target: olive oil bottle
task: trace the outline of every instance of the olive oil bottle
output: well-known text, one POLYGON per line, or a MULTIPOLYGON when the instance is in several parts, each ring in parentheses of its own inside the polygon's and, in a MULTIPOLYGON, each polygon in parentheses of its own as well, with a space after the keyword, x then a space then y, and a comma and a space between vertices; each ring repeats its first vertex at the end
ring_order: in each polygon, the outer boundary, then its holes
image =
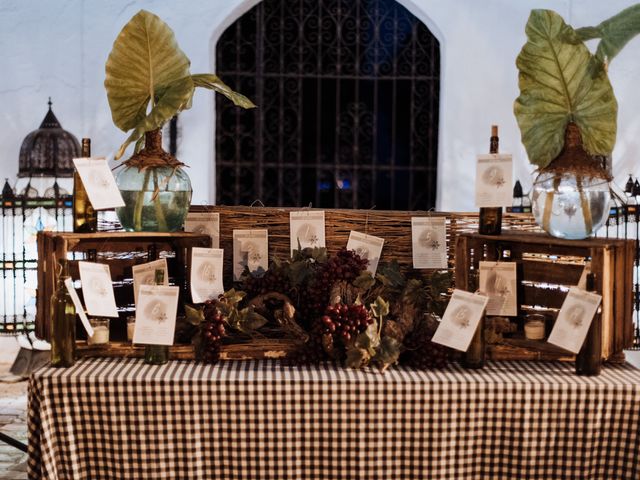
MULTIPOLYGON (((97 213, 92 206, 82 181, 77 171, 78 170, 74 170, 73 203, 73 229, 74 233, 92 233, 97 231, 97 213)), ((90 158, 91 154, 91 143, 89 138, 83 138, 81 156, 84 158, 90 158)))

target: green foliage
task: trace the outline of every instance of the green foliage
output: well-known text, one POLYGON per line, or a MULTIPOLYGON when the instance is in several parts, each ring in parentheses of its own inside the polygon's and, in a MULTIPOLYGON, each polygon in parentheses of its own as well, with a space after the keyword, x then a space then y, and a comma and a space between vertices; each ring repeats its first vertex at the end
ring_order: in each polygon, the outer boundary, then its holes
POLYGON ((201 74, 191 75, 189 69, 190 61, 178 46, 173 32, 168 25, 155 15, 142 9, 124 26, 115 41, 106 63, 105 86, 114 124, 123 131, 132 132, 117 152, 116 159, 121 157, 130 143, 137 142, 146 132, 159 128, 180 111, 190 108, 195 87, 200 87, 214 90, 224 95, 241 108, 254 108, 254 104, 244 96, 232 90, 213 74, 201 74))
POLYGON ((601 62, 592 55, 571 26, 567 25, 557 13, 549 10, 532 10, 526 28, 527 40, 516 61, 519 72, 520 96, 515 100, 514 110, 522 135, 522 141, 527 151, 530 162, 541 168, 545 167, 562 151, 566 126, 571 120, 579 126, 586 151, 592 155, 609 155, 615 145, 617 105, 609 80, 601 62))

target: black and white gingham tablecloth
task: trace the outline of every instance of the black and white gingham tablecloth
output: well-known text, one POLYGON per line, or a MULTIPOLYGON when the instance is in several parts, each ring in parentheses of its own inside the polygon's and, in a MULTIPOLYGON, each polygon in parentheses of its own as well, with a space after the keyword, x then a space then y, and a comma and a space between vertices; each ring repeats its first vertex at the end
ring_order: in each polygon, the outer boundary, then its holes
POLYGON ((42 368, 31 377, 29 393, 29 478, 58 479, 380 479, 631 479, 640 479, 640 371, 630 366, 608 366, 598 378, 576 377, 572 364, 512 362, 493 363, 480 371, 466 371, 454 364, 444 371, 422 372, 397 367, 385 373, 341 369, 329 364, 318 367, 289 367, 274 361, 225 362, 211 367, 188 362, 171 362, 163 366, 147 366, 140 360, 93 359, 81 361, 69 369, 42 368))

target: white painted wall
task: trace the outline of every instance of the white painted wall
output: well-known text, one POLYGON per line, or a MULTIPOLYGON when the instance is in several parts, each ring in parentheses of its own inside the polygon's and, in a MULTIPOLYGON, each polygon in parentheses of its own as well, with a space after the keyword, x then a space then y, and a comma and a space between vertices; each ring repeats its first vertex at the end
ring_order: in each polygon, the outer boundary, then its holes
MULTIPOLYGON (((91 136, 95 155, 111 155, 126 136, 112 124, 103 85, 105 62, 114 39, 123 25, 141 8, 153 11, 171 25, 182 48, 192 60, 192 73, 213 71, 213 45, 223 30, 258 0, 155 0, 92 2, 85 0, 1 0, 0 10, 0 177, 16 178, 20 143, 27 133, 37 127, 45 114, 47 97, 52 96, 56 113, 63 126, 78 136, 91 136)), ((488 150, 489 125, 496 122, 501 128, 501 150, 514 152, 515 175, 530 186, 530 171, 512 110, 512 102, 518 95, 515 59, 525 39, 524 26, 531 8, 552 8, 575 26, 593 25, 635 2, 629 0, 426 0, 399 0, 427 25, 442 42, 442 73, 438 208, 444 210, 473 210, 474 154, 488 150)), ((613 62, 610 75, 620 105, 618 139, 614 155, 614 172, 618 183, 624 183, 627 172, 640 173, 636 155, 640 141, 640 116, 634 115, 640 104, 640 91, 635 87, 640 80, 640 39, 636 39, 613 62)), ((214 135, 213 95, 206 90, 196 93, 193 108, 181 116, 183 135, 180 146, 180 158, 189 164, 196 203, 212 202, 215 196, 213 139, 214 135)))

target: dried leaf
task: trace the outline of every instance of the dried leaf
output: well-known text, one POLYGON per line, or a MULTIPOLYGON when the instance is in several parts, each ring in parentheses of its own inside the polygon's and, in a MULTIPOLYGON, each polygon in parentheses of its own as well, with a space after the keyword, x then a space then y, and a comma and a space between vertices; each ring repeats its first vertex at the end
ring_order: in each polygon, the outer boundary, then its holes
POLYGON ((378 296, 375 301, 375 302, 370 304, 370 308, 373 315, 375 317, 381 321, 384 317, 388 315, 390 310, 389 303, 385 301, 382 297, 378 296))
POLYGON ((379 348, 377 349, 375 357, 373 359, 378 366, 383 370, 396 363, 400 355, 401 349, 401 344, 395 339, 388 337, 384 337, 381 341, 379 348))
POLYGON ((188 304, 185 304, 185 315, 186 319, 190 324, 194 325, 198 325, 205 320, 204 310, 203 307, 192 306, 188 304))
POLYGON ((361 349, 362 348, 353 347, 348 349, 346 353, 345 364, 347 368, 359 369, 367 365, 371 359, 371 357, 367 350, 361 349))
POLYGON ((399 289, 403 288, 406 282, 405 276, 401 272, 400 266, 397 260, 393 260, 388 263, 383 263, 378 266, 376 277, 384 286, 395 289, 399 289))
POLYGON ((378 332, 378 324, 374 321, 365 331, 361 333, 356 337, 355 346, 360 349, 366 350, 370 356, 375 356, 376 350, 380 344, 380 336, 378 332))
POLYGON ((354 286, 360 289, 365 291, 371 289, 375 284, 375 279, 369 271, 364 271, 352 282, 354 286))

